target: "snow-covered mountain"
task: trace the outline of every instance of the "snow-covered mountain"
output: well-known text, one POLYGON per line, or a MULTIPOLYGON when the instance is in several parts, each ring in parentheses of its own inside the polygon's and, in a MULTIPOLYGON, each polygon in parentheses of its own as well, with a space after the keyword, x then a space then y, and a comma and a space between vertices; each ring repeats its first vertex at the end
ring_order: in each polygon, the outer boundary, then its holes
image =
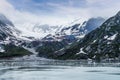
POLYGON ((100 17, 96 17, 98 18, 91 18, 86 21, 83 21, 83 23, 79 23, 82 22, 78 19, 69 24, 65 25, 59 27, 55 33, 55 35, 50 34, 43 38, 42 40, 44 40, 49 41, 47 40, 51 41, 50 40, 52 41, 57 40, 55 41, 60 41, 64 39, 71 40, 80 39, 78 38, 83 38, 86 34, 100 26, 100 25, 106 20, 100 17))
POLYGON ((60 53, 62 54, 58 56, 55 58, 64 59, 87 59, 91 58, 89 59, 101 60, 113 58, 114 59, 120 59, 120 13, 119 11, 116 15, 110 18, 106 21, 98 28, 94 30, 87 34, 84 38, 68 47, 67 49, 63 50, 57 52, 56 54, 60 53))
POLYGON ((20 31, 16 29, 11 21, 7 19, 4 15, 0 14, 0 32, 1 36, 0 34, 0 39, 3 40, 7 39, 11 37, 11 38, 15 38, 15 36, 19 35, 20 31))
POLYGON ((28 24, 30 23, 26 24, 28 23, 22 25, 20 24, 21 25, 17 24, 16 27, 16 28, 20 30, 21 32, 21 36, 28 37, 34 37, 36 39, 40 39, 44 37, 49 34, 55 34, 55 33, 59 26, 51 26, 46 24, 42 25, 44 24, 28 24), (21 28, 21 26, 22 26, 22 27, 21 28), (23 27, 24 27, 24 28, 23 29, 23 27))
POLYGON ((64 26, 64 27, 62 26, 58 29, 54 35, 50 34, 43 38, 39 40, 36 40, 32 42, 28 45, 27 46, 31 48, 34 48, 37 53, 38 51, 38 55, 41 57, 53 58, 54 55, 53 54, 57 51, 61 49, 67 48, 65 47, 67 46, 81 38, 81 40, 84 36, 85 35, 91 31, 91 30, 95 29, 101 25, 104 21, 104 19, 102 18, 93 18, 89 19, 89 20, 82 23, 83 24, 79 23, 78 19, 76 22, 73 23, 73 21, 71 25, 70 23, 69 26, 64 26))
MULTIPOLYGON (((51 26, 44 24, 46 25, 35 24, 37 25, 32 24, 30 27, 29 25, 24 27, 24 29, 20 27, 19 28, 13 25, 14 24, 3 15, 1 15, 0 22, 0 53, 4 53, 2 54, 0 54, 1 57, 18 56, 30 55, 30 54, 34 53, 33 55, 34 57, 37 56, 49 58, 53 58, 57 55, 52 55, 59 50, 60 50, 68 48, 65 46, 67 46, 81 38, 81 39, 87 34, 91 31, 95 29, 101 25, 104 21, 104 19, 99 17, 100 18, 92 18, 86 21, 83 21, 83 23, 79 22, 79 20, 76 20, 71 23, 67 25, 61 26, 51 26), (17 51, 20 50, 19 52, 17 51)), ((56 54, 58 55, 60 54, 56 54)), ((31 55, 30 57, 32 57, 31 55)))
POLYGON ((59 34, 60 38, 62 36, 66 36, 66 35, 68 36, 69 35, 77 37, 83 37, 85 34, 99 26, 103 21, 104 23, 104 19, 100 17, 97 18, 92 18, 87 21, 81 21, 81 19, 74 20, 74 21, 68 24, 64 25, 59 25, 53 26, 46 24, 32 24, 32 23, 30 24, 28 23, 20 25, 18 24, 15 25, 17 29, 21 31, 22 35, 21 33, 21 36, 26 37, 33 37, 37 39, 41 39, 45 37, 51 37, 47 35, 57 36, 57 38, 59 34), (89 29, 90 28, 92 29, 89 29))
POLYGON ((33 27, 32 31, 35 32, 41 33, 40 32, 48 34, 54 34, 56 30, 58 27, 59 26, 50 26, 46 24, 44 25, 37 24, 33 27))
POLYGON ((58 32, 55 33, 58 34, 62 34, 69 35, 73 35, 77 37, 83 36, 93 30, 100 26, 100 25, 106 20, 100 17, 96 17, 98 18, 91 18, 86 21, 85 21, 82 23, 79 22, 79 20, 73 22, 69 25, 67 26, 69 27, 65 27, 58 32))
POLYGON ((0 58, 8 57, 12 57, 15 56, 13 57, 27 55, 32 54, 32 53, 19 46, 18 47, 18 43, 22 43, 21 42, 18 37, 20 33, 20 31, 16 29, 11 21, 4 16, 5 15, 0 14, 0 58))

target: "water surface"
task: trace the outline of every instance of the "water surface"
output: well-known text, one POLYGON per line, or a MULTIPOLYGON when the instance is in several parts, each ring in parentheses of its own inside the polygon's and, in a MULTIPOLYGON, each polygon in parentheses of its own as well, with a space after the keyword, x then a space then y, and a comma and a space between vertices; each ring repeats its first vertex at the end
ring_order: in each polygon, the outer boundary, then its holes
POLYGON ((120 80, 120 70, 119 63, 91 63, 87 62, 73 61, 1 61, 0 64, 0 80, 120 80))

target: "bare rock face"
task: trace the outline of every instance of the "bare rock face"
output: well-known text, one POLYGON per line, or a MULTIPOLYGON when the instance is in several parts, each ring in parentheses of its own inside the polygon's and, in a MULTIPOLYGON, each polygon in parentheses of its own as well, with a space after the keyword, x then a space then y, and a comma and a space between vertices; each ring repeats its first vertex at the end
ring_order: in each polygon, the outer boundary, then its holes
POLYGON ((119 12, 114 16, 112 17, 107 20, 98 28, 94 30, 89 33, 81 40, 80 41, 73 44, 66 49, 65 49, 61 51, 65 53, 54 58, 63 59, 90 59, 88 58, 92 59, 96 59, 98 60, 110 58, 119 58, 120 54, 120 12, 119 12))
POLYGON ((0 59, 3 58, 15 57, 27 55, 32 54, 32 53, 26 50, 20 46, 19 47, 16 43, 20 41, 15 37, 19 34, 19 30, 16 29, 11 21, 4 16, 5 15, 0 14, 0 59))

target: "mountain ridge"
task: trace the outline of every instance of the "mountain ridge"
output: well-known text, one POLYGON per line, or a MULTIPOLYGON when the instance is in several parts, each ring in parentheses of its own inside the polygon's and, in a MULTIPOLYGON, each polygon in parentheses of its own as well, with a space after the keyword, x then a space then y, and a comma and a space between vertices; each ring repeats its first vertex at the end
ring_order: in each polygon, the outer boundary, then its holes
POLYGON ((113 58, 116 59, 114 58, 119 58, 120 54, 119 55, 120 49, 119 51, 120 44, 119 46, 120 39, 119 41, 120 35, 119 36, 120 30, 120 15, 119 17, 120 12, 119 12, 114 16, 112 17, 107 20, 98 28, 89 33, 82 39, 74 44, 73 44, 66 49, 61 51, 56 52, 58 53, 62 52, 63 54, 54 58, 59 59, 90 59, 88 58, 98 60, 113 58))

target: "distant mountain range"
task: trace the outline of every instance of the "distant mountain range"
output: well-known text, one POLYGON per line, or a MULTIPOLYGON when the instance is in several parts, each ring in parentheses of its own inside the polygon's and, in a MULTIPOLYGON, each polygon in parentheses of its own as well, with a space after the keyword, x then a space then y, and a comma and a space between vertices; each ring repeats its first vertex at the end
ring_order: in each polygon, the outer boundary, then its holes
POLYGON ((25 23, 27 24, 19 25, 15 25, 18 27, 15 27, 21 31, 21 36, 28 37, 32 37, 36 39, 42 39, 43 38, 49 34, 55 34, 55 33, 59 26, 51 26, 46 24, 42 25, 44 24, 31 24, 25 23), (22 27, 21 28, 21 26, 22 26, 22 27), (23 27, 24 27, 24 28, 23 29, 23 27))
POLYGON ((45 40, 49 39, 50 41, 50 39, 54 41, 54 40, 59 41, 65 39, 72 39, 77 38, 75 39, 83 38, 86 34, 100 26, 100 25, 106 20, 100 17, 96 18, 91 18, 87 21, 85 21, 82 23, 79 22, 79 20, 75 21, 70 24, 58 27, 58 28, 55 33, 56 34, 51 35, 53 34, 50 34, 43 38, 43 40, 45 40))
POLYGON ((119 50, 120 44, 119 46, 120 39, 119 41, 120 25, 120 12, 119 12, 114 16, 105 21, 105 19, 100 17, 96 18, 91 18, 86 21, 83 21, 83 23, 80 23, 79 20, 76 20, 70 24, 61 26, 56 26, 42 25, 36 24, 31 30, 32 32, 39 33, 41 38, 37 38, 33 36, 23 36, 22 33, 23 33, 22 30, 17 29, 11 21, 7 19, 4 15, 0 14, 0 58, 4 58, 24 56, 27 55, 29 56, 33 54, 34 55, 40 57, 42 57, 54 59, 91 59, 98 60, 110 58, 118 58, 120 57, 119 54, 120 48, 119 50))
POLYGON ((19 36, 20 32, 20 31, 16 29, 11 21, 7 19, 4 15, 0 14, 0 58, 4 58, 15 57, 27 55, 33 54, 32 53, 20 46, 19 45, 18 43, 21 42, 17 36, 19 36))
POLYGON ((87 34, 84 38, 68 46, 66 49, 60 50, 54 54, 57 54, 61 53, 62 54, 57 56, 55 55, 54 58, 59 59, 92 59, 96 60, 113 59, 119 59, 120 57, 120 13, 119 11, 116 15, 110 18, 104 22, 101 26, 87 34))
POLYGON ((53 56, 50 56, 55 52, 66 47, 68 45, 69 45, 74 42, 80 39, 81 38, 82 38, 88 33, 92 30, 95 29, 101 25, 105 20, 103 18, 97 17, 99 18, 92 18, 87 21, 86 21, 82 23, 78 22, 78 20, 75 22, 66 26, 62 26, 59 28, 58 29, 55 33, 56 34, 51 35, 53 34, 50 34, 41 39, 36 41, 36 40, 32 42, 28 45, 26 45, 30 47, 28 48, 34 48, 35 51, 38 52, 38 56, 43 57, 49 58, 53 56))

